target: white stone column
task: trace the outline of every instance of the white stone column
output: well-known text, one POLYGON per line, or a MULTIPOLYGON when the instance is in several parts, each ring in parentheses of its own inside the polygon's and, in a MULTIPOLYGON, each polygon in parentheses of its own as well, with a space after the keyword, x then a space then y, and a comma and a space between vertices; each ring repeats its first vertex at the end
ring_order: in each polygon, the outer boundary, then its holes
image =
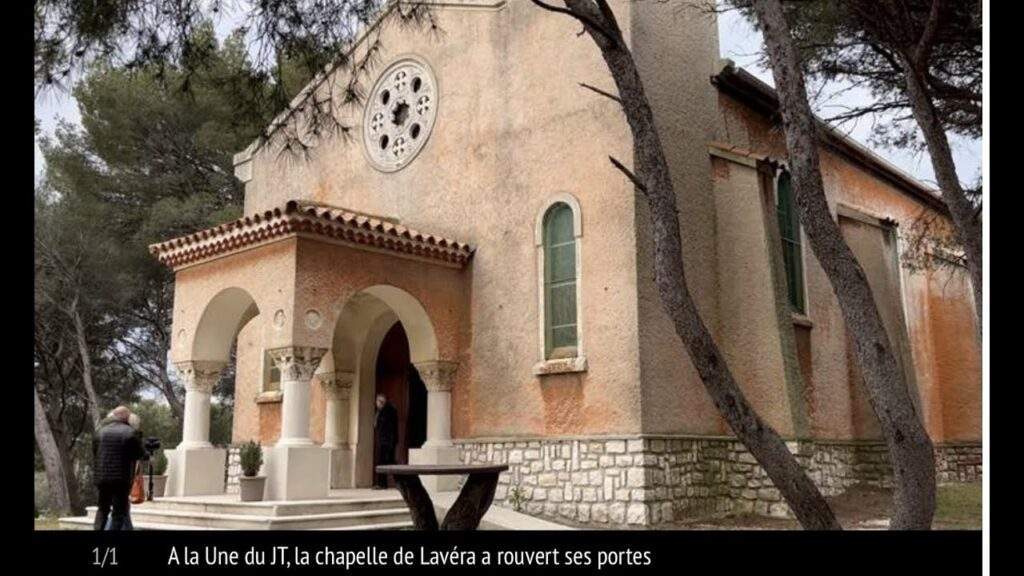
POLYGON ((183 382, 185 393, 182 440, 177 448, 209 448, 213 446, 209 441, 210 417, 212 391, 227 363, 214 361, 188 361, 174 364, 183 382))
POLYGON ((326 401, 325 420, 325 432, 324 447, 333 448, 348 447, 350 398, 354 376, 354 372, 340 371, 336 372, 317 374, 317 378, 321 384, 326 401))
POLYGON ((414 364, 427 390, 427 434, 424 447, 441 446, 451 446, 451 391, 457 366, 455 362, 435 361, 414 364))
POLYGON ((185 389, 182 441, 175 449, 166 451, 168 459, 168 479, 166 496, 183 496, 220 494, 224 492, 224 468, 226 464, 226 450, 213 447, 209 440, 211 394, 226 363, 219 361, 185 361, 174 364, 185 389))
POLYGON ((338 371, 330 373, 322 373, 316 375, 322 387, 326 401, 325 420, 325 439, 323 447, 329 449, 331 458, 330 473, 330 488, 345 488, 354 486, 353 469, 353 451, 349 441, 349 424, 351 391, 355 374, 350 371, 338 371))
POLYGON ((322 348, 300 347, 284 347, 267 351, 281 374, 281 388, 283 395, 281 411, 281 430, 278 445, 313 445, 310 435, 310 391, 312 377, 321 359, 327 350, 322 348))
MULTIPOLYGON (((438 360, 416 363, 415 366, 427 390, 427 439, 421 448, 410 450, 409 455, 410 464, 460 464, 458 448, 453 445, 451 439, 451 392, 458 363, 438 360)), ((421 476, 424 487, 429 491, 449 491, 458 489, 458 476, 437 476, 421 476)))
POLYGON ((265 467, 267 478, 266 499, 279 501, 327 498, 329 491, 329 479, 330 457, 328 450, 314 444, 310 436, 310 393, 311 381, 318 365, 327 350, 322 348, 288 346, 267 351, 280 371, 283 397, 281 409, 281 433, 276 445, 265 450, 265 467))

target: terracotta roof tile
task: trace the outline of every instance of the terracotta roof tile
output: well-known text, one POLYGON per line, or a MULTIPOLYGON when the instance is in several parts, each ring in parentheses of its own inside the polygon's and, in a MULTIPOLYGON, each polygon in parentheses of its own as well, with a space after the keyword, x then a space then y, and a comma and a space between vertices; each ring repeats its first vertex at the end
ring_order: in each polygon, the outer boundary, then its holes
POLYGON ((340 208, 306 201, 293 200, 280 207, 244 217, 184 236, 151 245, 149 251, 163 263, 173 268, 177 268, 197 263, 257 244, 300 233, 323 237, 350 244, 395 252, 402 255, 431 260, 453 267, 462 267, 470 260, 474 249, 469 244, 438 236, 422 233, 394 223, 340 208))

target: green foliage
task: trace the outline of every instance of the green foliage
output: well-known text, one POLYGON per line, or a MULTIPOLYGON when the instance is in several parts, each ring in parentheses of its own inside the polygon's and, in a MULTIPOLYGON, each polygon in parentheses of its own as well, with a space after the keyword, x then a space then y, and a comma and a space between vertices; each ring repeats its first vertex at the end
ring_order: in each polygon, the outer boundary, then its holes
POLYGON ((262 450, 259 444, 251 440, 241 446, 240 453, 240 463, 244 476, 249 477, 253 477, 257 475, 263 462, 263 457, 262 450))
POLYGON ((937 486, 936 501, 935 522, 957 529, 980 529, 982 525, 982 515, 983 499, 982 482, 948 484, 937 486))
POLYGON ((164 475, 167 469, 168 461, 165 453, 163 449, 157 451, 153 458, 153 474, 158 475, 164 475))
POLYGON ((519 484, 517 484, 509 489, 507 499, 515 511, 521 511, 523 504, 526 500, 525 491, 519 484))
MULTIPOLYGON (((271 109, 258 119, 237 110, 232 82, 252 74, 244 46, 236 35, 223 43, 203 65, 188 72, 172 67, 125 70, 100 62, 90 68, 75 90, 82 116, 82 129, 63 123, 52 136, 40 142, 47 163, 45 177, 35 191, 35 381, 58 446, 72 456, 83 504, 96 503, 89 472, 91 464, 91 418, 83 384, 83 361, 78 344, 84 342, 92 367, 91 374, 101 413, 118 404, 132 404, 142 418, 144 434, 159 437, 165 447, 180 442, 183 387, 167 375, 174 275, 149 255, 148 244, 235 218, 241 211, 243 186, 233 176, 232 155, 245 147, 260 130, 271 109), (162 392, 167 403, 139 399, 143 390, 162 392), (84 334, 76 334, 74 318, 80 319, 84 334)), ((226 371, 225 382, 216 387, 210 439, 220 445, 230 442, 233 371, 226 371)), ((262 90, 271 90, 263 79, 262 90)))
POLYGON ((259 134, 260 139, 282 137, 285 150, 307 152, 308 140, 296 132, 299 125, 315 140, 348 132, 353 127, 345 117, 361 100, 365 91, 363 83, 380 56, 382 31, 394 24, 407 30, 420 29, 439 39, 441 34, 429 2, 393 2, 389 0, 308 0, 229 3, 224 0, 185 3, 178 0, 151 0, 140 7, 134 2, 69 2, 65 0, 38 0, 35 4, 35 87, 38 94, 66 87, 69 78, 102 62, 129 72, 145 74, 191 95, 203 75, 221 59, 223 50, 218 46, 214 32, 218 25, 244 20, 231 36, 240 55, 254 55, 252 64, 221 77, 221 87, 232 92, 233 111, 263 129, 279 111, 285 111, 282 128, 259 134), (315 87, 295 98, 308 81, 327 70, 315 87), (359 50, 352 50, 358 38, 359 50))
MULTIPOLYGON (((880 145, 898 148, 922 148, 915 122, 910 118, 903 58, 913 53, 929 22, 933 0, 784 0, 783 4, 809 80, 825 83, 846 82, 867 90, 873 98, 866 104, 844 109, 828 118, 834 122, 844 122, 867 116, 874 117, 872 140, 880 145)), ((935 33, 923 67, 932 102, 947 130, 972 138, 980 138, 982 125, 982 4, 980 0, 945 2, 939 18, 933 22, 935 33)), ((728 0, 728 4, 740 9, 753 24, 758 24, 750 9, 751 0, 728 0)))
POLYGON ((155 437, 159 439, 163 447, 174 447, 181 441, 181 429, 176 421, 170 408, 165 402, 161 402, 151 399, 145 399, 130 405, 131 411, 140 417, 141 424, 140 428, 145 437, 155 437))
POLYGON ((233 419, 233 402, 222 401, 211 403, 210 442, 217 446, 226 446, 231 443, 233 419))

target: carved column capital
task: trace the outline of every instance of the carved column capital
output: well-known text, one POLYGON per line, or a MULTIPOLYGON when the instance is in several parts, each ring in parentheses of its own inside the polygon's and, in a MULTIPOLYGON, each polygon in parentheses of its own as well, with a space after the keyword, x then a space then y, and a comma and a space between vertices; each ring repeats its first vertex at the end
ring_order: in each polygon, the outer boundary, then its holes
POLYGON ((218 361, 183 361, 174 364, 186 391, 199 392, 207 394, 211 394, 214 387, 219 379, 226 362, 218 361))
POLYGON ((344 400, 350 398, 351 390, 354 379, 354 372, 348 371, 338 371, 330 373, 322 373, 316 375, 323 389, 325 397, 329 400, 344 400))
POLYGON ((451 390, 453 385, 458 364, 457 362, 436 360, 416 363, 415 366, 428 392, 447 392, 451 390))
POLYGON ((268 350, 267 352, 276 366, 281 371, 281 381, 303 381, 307 382, 311 380, 320 361, 328 350, 324 348, 287 346, 268 350))

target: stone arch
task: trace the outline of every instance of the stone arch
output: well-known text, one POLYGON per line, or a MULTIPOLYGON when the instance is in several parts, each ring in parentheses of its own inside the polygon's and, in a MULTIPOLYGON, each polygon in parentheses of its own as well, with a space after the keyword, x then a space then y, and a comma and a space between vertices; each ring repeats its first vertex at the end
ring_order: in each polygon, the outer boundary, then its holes
POLYGON ((188 351, 188 357, 174 362, 175 370, 185 389, 182 441, 175 449, 167 451, 168 465, 167 496, 180 496, 220 494, 225 490, 223 468, 227 451, 210 444, 210 425, 211 395, 223 369, 230 360, 231 349, 241 328, 260 314, 254 298, 243 288, 231 287, 219 291, 206 305, 196 326, 191 345, 183 347, 188 351))
POLYGON ((413 364, 435 360, 439 357, 437 338, 433 323, 425 309, 418 299, 408 292, 395 286, 382 284, 365 288, 361 292, 374 297, 386 304, 395 314, 403 325, 409 340, 410 359, 413 364))
POLYGON ((196 327, 189 359, 195 361, 228 362, 232 345, 240 329, 260 313, 255 300, 246 290, 238 287, 231 287, 220 290, 207 304, 196 327))
POLYGON ((376 284, 357 291, 345 301, 338 316, 332 339, 331 366, 336 380, 342 377, 350 379, 350 390, 345 394, 348 400, 345 409, 348 419, 347 423, 333 423, 332 427, 342 426, 346 429, 347 463, 332 463, 332 475, 337 471, 342 477, 340 482, 331 481, 333 486, 369 486, 372 482, 374 397, 377 356, 384 337, 395 324, 400 322, 405 330, 409 345, 410 363, 420 366, 438 361, 440 354, 435 326, 426 309, 414 295, 394 285, 376 284))

